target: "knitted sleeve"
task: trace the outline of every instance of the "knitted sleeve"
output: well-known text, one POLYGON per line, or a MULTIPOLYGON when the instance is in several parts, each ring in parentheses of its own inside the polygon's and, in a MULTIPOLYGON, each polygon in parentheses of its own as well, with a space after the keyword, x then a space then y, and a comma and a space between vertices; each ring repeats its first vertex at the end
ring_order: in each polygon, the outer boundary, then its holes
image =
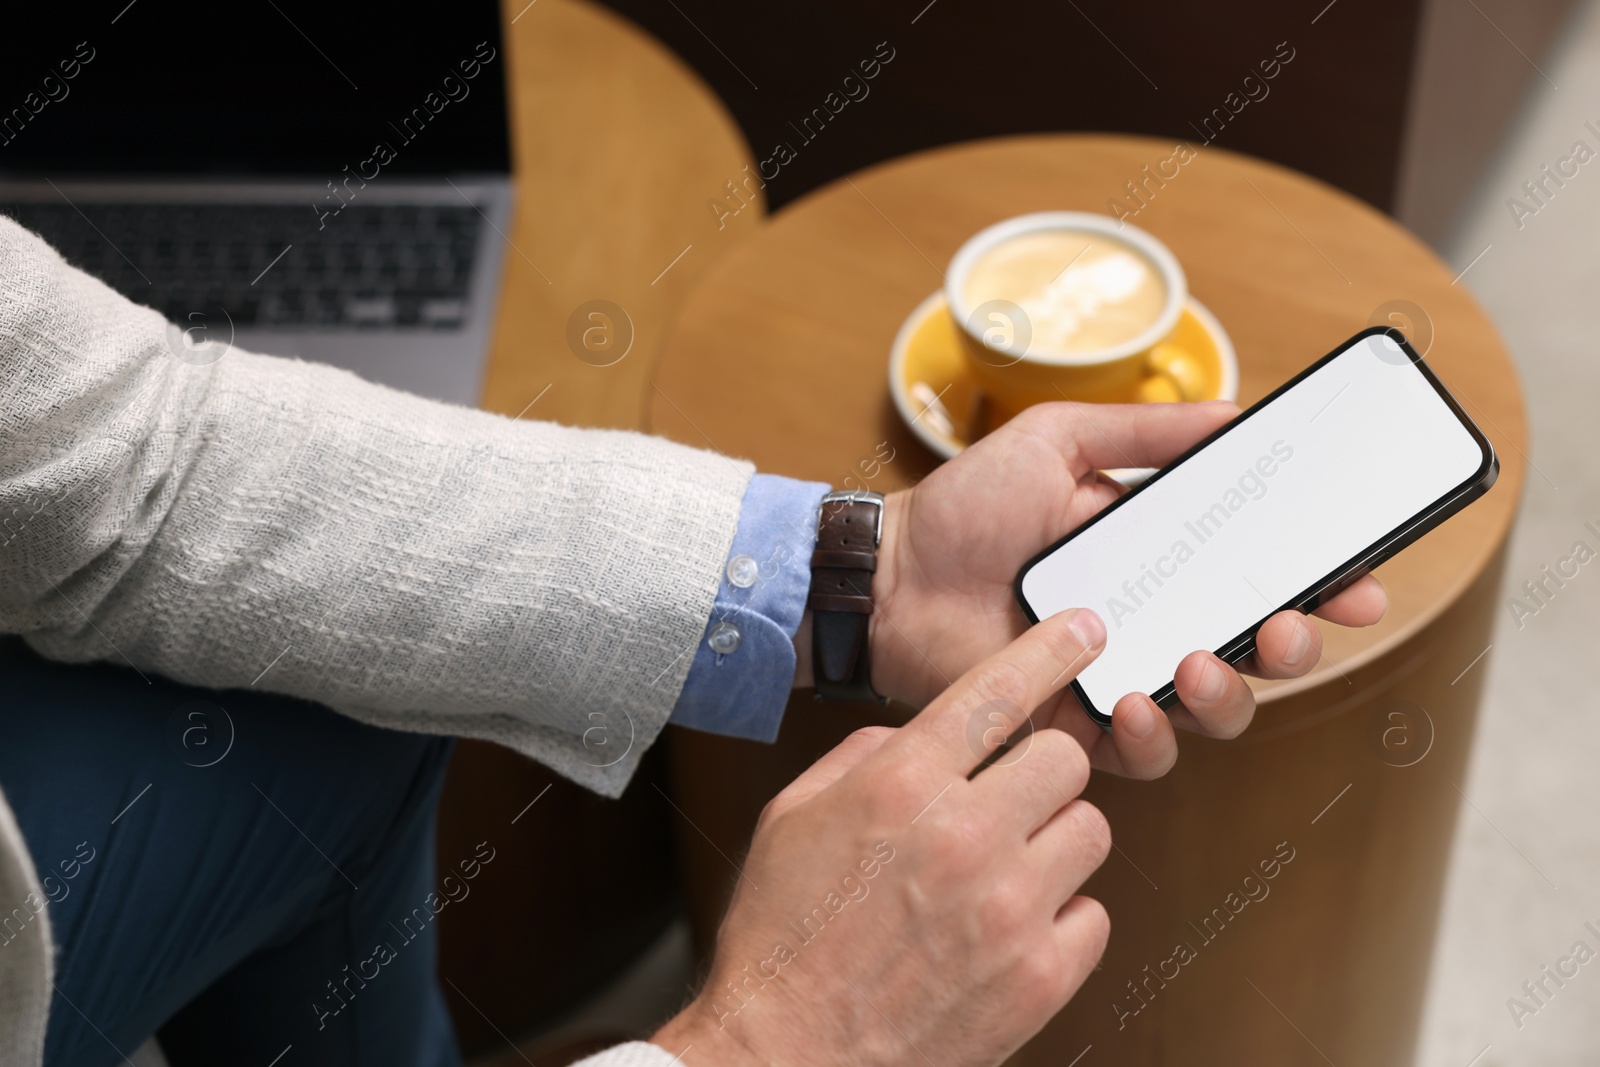
POLYGON ((105 660, 200 686, 262 688, 319 701, 351 716, 392 728, 487 738, 507 745, 602 793, 619 794, 673 707, 712 606, 751 468, 749 464, 640 435, 519 421, 405 395, 326 366, 231 351, 207 366, 185 359, 174 327, 67 264, 36 236, 0 217, 0 631, 22 634, 41 654, 65 661, 105 660))
POLYGON ((677 1056, 658 1046, 644 1042, 629 1042, 603 1051, 586 1058, 573 1067, 684 1067, 684 1061, 677 1056))

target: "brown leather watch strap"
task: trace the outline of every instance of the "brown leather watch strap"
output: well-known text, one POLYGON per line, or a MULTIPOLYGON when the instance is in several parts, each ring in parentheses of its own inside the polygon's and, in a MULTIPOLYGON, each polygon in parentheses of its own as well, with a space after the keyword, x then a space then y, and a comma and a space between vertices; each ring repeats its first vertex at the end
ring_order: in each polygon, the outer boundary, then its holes
POLYGON ((871 551, 847 549, 828 549, 820 547, 813 552, 812 564, 814 568, 820 567, 861 570, 869 572, 875 571, 876 555, 871 551))
POLYGON ((819 518, 817 546, 812 558, 812 577, 808 606, 812 612, 814 685, 818 698, 885 703, 872 689, 868 641, 870 616, 874 609, 870 591, 881 527, 882 497, 876 494, 836 494, 825 496, 819 518))

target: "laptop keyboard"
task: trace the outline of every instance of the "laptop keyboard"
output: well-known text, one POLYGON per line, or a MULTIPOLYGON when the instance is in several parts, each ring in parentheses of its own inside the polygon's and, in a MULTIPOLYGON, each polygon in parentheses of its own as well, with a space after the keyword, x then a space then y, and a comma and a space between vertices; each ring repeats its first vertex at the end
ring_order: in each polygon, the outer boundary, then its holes
POLYGON ((450 329, 463 325, 481 217, 473 206, 348 205, 318 232, 316 215, 303 204, 86 203, 0 203, 0 210, 51 242, 68 261, 98 277, 134 301, 155 308, 174 321, 222 305, 235 325, 286 328, 393 328, 450 329))

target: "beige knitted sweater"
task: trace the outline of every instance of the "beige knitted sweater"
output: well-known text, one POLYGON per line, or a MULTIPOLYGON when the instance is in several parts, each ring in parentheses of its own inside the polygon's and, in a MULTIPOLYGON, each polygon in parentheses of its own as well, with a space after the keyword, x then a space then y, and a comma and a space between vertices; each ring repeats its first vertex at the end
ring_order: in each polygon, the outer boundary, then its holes
MULTIPOLYGON (((261 688, 320 701, 349 716, 388 727, 496 740, 607 796, 620 793, 674 706, 713 603, 751 466, 640 435, 524 422, 419 399, 323 366, 232 351, 205 367, 177 357, 185 348, 158 313, 135 305, 71 267, 34 235, 0 217, 0 632, 22 634, 39 653, 58 660, 123 662, 197 686, 261 688), (632 727, 633 748, 615 764, 583 743, 594 711, 632 727)), ((0 1067, 38 1067, 51 1000, 49 923, 37 920, 0 948, 0 1067)), ((11 811, 0 799, 0 911, 45 900, 11 811)), ((602 1054, 597 1063, 654 1065, 672 1057, 648 1045, 602 1054)))

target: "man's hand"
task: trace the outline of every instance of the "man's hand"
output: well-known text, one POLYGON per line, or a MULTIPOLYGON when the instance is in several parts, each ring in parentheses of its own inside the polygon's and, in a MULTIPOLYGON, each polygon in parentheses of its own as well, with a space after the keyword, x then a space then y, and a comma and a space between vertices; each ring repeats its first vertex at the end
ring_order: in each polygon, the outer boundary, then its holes
POLYGON ((931 1062, 996 1065, 1049 1020, 1080 986, 1103 952, 1110 928, 1104 908, 1075 892, 1110 851, 1105 818, 1078 795, 1090 773, 1081 745, 1057 730, 1036 730, 1028 743, 969 779, 995 742, 1021 726, 1029 711, 1049 700, 1104 647, 1104 627, 1091 611, 1054 615, 963 675, 903 729, 869 728, 852 735, 775 797, 763 812, 702 993, 651 1040, 691 1065, 803 1063, 817 1067, 931 1062))
MULTIPOLYGON (((870 621, 874 687, 881 693, 920 707, 980 660, 999 650, 1028 626, 1013 597, 1012 582, 1025 560, 1102 509, 1126 490, 1098 473, 1109 467, 1161 467, 1239 413, 1231 402, 1200 404, 1086 405, 1059 402, 1032 407, 927 477, 917 488, 889 496, 873 593, 878 609, 870 621)), ((1109 737, 1085 716, 1070 693, 1060 694, 1036 716, 1036 724, 1064 729, 1084 744, 1094 766, 1135 777, 1157 777, 1177 759, 1173 723, 1210 736, 1234 737, 1247 727, 1254 713, 1253 694, 1235 669, 1204 649, 1187 656, 1177 668, 1174 681, 1183 706, 1167 716, 1144 694, 1130 694, 1116 704, 1109 737)), ((1258 630, 1256 655, 1240 665, 1244 672, 1271 678, 1295 677, 1309 672, 1320 658, 1321 640, 1317 626, 1299 612, 1281 612, 1258 630)), ((1388 602, 1380 583, 1368 575, 1319 608, 1315 614, 1338 625, 1365 626, 1380 620, 1388 602)))

